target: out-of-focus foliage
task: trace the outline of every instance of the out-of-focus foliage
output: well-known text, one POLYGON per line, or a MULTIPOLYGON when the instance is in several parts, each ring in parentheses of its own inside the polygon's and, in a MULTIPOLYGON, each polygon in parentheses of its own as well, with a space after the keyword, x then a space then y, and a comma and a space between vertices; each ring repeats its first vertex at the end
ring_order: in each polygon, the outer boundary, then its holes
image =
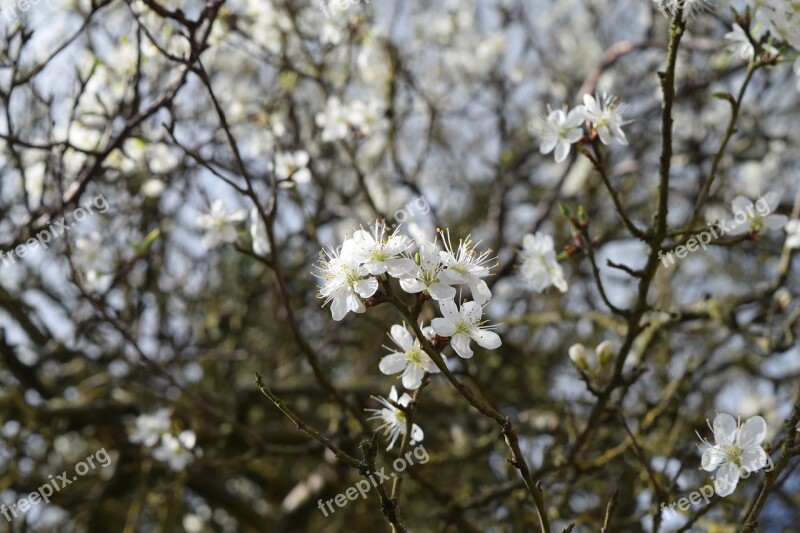
MULTIPOLYGON (((705 421, 721 411, 766 419, 773 460, 779 461, 798 390, 798 280, 783 230, 766 231, 691 254, 674 266, 648 265, 663 194, 669 210, 660 246, 670 246, 710 221, 731 216, 732 198, 778 193, 777 212, 791 216, 798 187, 800 94, 791 64, 796 53, 782 41, 760 43, 764 55, 775 45, 782 61, 755 69, 742 99, 738 93, 751 72, 722 36, 732 30, 731 4, 744 17, 746 2, 722 2, 687 19, 677 55, 669 183, 663 183, 662 87, 671 23, 647 0, 427 0, 317 3, 291 0, 78 0, 44 0, 26 7, 5 1, 0 17, 0 250, 8 254, 65 216, 74 226, 0 268, 0 504, 10 505, 102 448, 113 458, 8 524, 15 531, 389 531, 376 490, 325 516, 317 507, 365 478, 297 428, 255 387, 254 372, 300 418, 355 458, 368 435, 356 415, 399 382, 377 370, 390 326, 403 320, 388 303, 335 323, 318 301, 312 268, 325 242, 338 246, 353 229, 381 219, 432 239, 436 228, 448 228, 455 239, 469 235, 499 256, 486 317, 499 325, 502 346, 463 360, 446 351, 454 375, 512 421, 533 480, 539 481, 552 530, 599 531, 613 492, 620 491, 609 531, 669 531, 692 519, 692 531, 733 531, 759 497, 764 471, 741 481, 735 493, 684 513, 659 510, 711 482, 701 466, 695 430, 711 440, 705 421), (577 147, 563 164, 540 152, 533 125, 552 109, 579 104, 586 93, 613 94, 626 104, 628 145, 594 146, 627 219, 646 236, 632 235, 602 178, 582 150, 596 157, 590 142, 577 147), (540 230, 554 237, 569 291, 528 291, 516 272, 523 236, 540 230), (612 363, 582 378, 567 354, 575 342, 594 347, 607 339, 615 348, 612 363), (560 201, 574 213, 584 205, 586 239, 559 209, 560 201), (169 435, 149 445, 136 416, 155 414, 152 433, 169 435), (77 221, 72 213, 102 195, 108 207, 77 221), (233 217, 226 233, 221 217, 197 220, 215 205, 233 217), (217 248, 203 246, 207 228, 220 228, 217 248), (714 182, 694 212, 712 168, 714 182)), ((534 531, 541 526, 499 426, 481 415, 438 373, 419 395, 415 415, 430 459, 402 476, 395 508, 410 531, 534 531)), ((800 503, 797 454, 788 454, 759 518, 760 531, 795 531, 800 503)), ((390 472, 393 451, 375 459, 390 472)), ((430 303, 421 314, 427 324, 437 311, 430 303)))

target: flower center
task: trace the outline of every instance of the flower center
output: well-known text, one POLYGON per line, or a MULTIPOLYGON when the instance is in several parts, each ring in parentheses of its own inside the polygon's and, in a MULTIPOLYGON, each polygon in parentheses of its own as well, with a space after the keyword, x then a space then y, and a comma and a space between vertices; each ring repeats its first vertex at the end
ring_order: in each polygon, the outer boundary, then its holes
POLYGON ((456 329, 455 334, 461 333, 469 335, 473 325, 469 322, 461 320, 455 323, 456 329))
POLYGON ((396 418, 401 424, 405 425, 406 420, 406 416, 404 412, 398 409, 395 409, 395 413, 394 413, 396 418))
POLYGON ((464 275, 468 274, 468 270, 466 266, 465 265, 461 263, 456 263, 458 264, 450 265, 449 268, 451 269, 463 275, 464 275))
POLYGON ((405 358, 406 362, 415 364, 420 365, 421 363, 421 358, 422 352, 419 347, 415 346, 405 354, 405 358))
POLYGON ((356 282, 361 281, 361 277, 354 269, 347 267, 346 271, 345 276, 347 283, 350 287, 354 286, 356 282))
POLYGON ((423 271, 420 277, 421 281, 428 286, 432 285, 437 279, 437 273, 434 271, 423 271))
POLYGON ((379 249, 373 251, 370 255, 370 260, 375 261, 384 261, 388 258, 388 254, 386 252, 383 248, 379 248, 379 249))
POLYGON ((727 461, 736 464, 737 466, 741 466, 740 463, 741 458, 744 452, 743 448, 735 444, 731 444, 733 445, 728 445, 725 449, 725 454, 727 461))

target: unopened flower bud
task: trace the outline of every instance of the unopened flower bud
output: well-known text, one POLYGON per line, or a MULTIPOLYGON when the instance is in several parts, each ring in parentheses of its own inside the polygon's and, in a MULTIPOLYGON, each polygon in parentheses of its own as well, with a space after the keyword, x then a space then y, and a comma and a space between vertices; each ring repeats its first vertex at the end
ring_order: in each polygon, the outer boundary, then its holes
POLYGON ((580 343, 576 343, 569 348, 569 356, 573 364, 580 370, 584 370, 584 371, 588 369, 588 363, 586 357, 586 351, 584 346, 580 343))
POLYGON ((578 211, 578 220, 581 225, 586 225, 588 221, 588 216, 586 211, 583 205, 580 205, 578 211))
POLYGON ((608 363, 611 359, 613 354, 614 348, 611 342, 606 340, 599 344, 596 348, 596 353, 598 357, 598 361, 601 367, 608 363))

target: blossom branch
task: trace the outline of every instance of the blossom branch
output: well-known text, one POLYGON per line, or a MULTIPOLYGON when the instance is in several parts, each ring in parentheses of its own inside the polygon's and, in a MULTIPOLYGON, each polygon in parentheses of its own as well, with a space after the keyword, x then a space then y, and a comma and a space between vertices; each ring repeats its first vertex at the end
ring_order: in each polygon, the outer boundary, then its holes
POLYGON ((437 367, 453 386, 472 406, 486 417, 491 419, 501 427, 507 445, 513 455, 509 461, 519 472, 536 506, 542 533, 550 533, 550 525, 541 491, 537 483, 533 482, 528 465, 521 451, 517 434, 509 417, 505 416, 490 405, 476 397, 472 391, 451 372, 441 357, 441 353, 424 335, 417 321, 418 317, 413 315, 410 308, 393 293, 390 285, 386 284, 387 300, 398 309, 410 324, 425 353, 431 358, 437 367))

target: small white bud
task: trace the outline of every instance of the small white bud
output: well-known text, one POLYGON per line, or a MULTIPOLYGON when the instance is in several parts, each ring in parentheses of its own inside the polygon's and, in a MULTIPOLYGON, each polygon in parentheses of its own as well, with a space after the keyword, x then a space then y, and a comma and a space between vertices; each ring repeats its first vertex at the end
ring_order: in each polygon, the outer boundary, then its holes
POLYGON ((576 343, 569 348, 569 356, 572 362, 578 369, 583 370, 588 370, 588 363, 586 357, 586 350, 584 346, 580 343, 576 343))
POLYGON ((611 359, 614 351, 614 348, 611 342, 606 340, 599 344, 596 348, 596 353, 598 357, 598 361, 601 367, 608 363, 611 359))

